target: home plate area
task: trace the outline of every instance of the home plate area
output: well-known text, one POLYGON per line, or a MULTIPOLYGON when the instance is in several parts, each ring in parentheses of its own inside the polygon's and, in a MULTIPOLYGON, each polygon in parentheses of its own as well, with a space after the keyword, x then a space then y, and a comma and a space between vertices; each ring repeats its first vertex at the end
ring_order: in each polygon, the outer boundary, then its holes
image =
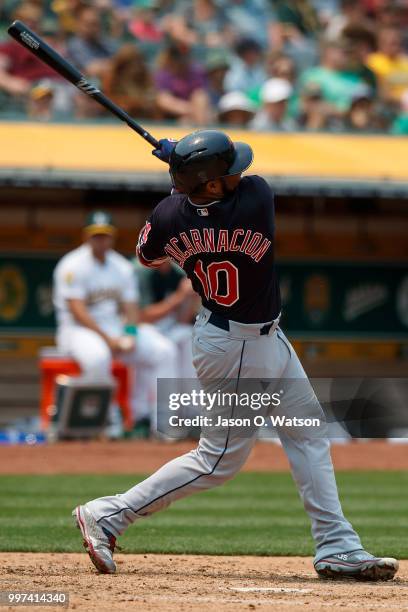
POLYGON ((227 611, 256 609, 280 611, 297 610, 307 605, 309 611, 327 610, 331 607, 347 610, 408 610, 408 561, 402 561, 397 579, 384 583, 366 583, 350 581, 323 581, 315 575, 310 558, 288 557, 231 557, 186 555, 117 555, 118 571, 117 575, 98 575, 85 554, 57 553, 0 553, 0 570, 1 590, 38 591, 63 591, 69 593, 69 609, 88 611, 97 610, 125 610, 134 609, 152 611, 212 611, 221 609, 227 611))

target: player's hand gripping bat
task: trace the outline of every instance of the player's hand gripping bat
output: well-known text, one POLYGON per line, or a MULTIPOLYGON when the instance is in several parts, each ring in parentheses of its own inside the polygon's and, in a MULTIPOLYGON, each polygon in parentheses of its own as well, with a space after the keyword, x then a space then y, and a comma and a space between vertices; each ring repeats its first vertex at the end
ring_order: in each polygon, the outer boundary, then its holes
POLYGON ((156 149, 161 149, 161 143, 157 140, 123 110, 92 84, 73 66, 60 55, 40 37, 32 31, 23 23, 17 20, 12 23, 8 29, 8 33, 20 44, 70 82, 80 90, 91 97, 117 117, 126 123, 129 127, 140 135, 156 149))

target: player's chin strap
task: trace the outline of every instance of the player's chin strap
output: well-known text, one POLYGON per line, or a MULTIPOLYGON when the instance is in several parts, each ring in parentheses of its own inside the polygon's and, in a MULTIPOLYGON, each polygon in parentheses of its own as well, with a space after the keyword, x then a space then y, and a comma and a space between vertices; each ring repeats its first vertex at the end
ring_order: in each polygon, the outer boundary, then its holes
POLYGON ((169 170, 169 176, 170 174, 172 188, 171 189, 171 194, 179 192, 175 184, 175 180, 172 173, 170 169, 169 170))

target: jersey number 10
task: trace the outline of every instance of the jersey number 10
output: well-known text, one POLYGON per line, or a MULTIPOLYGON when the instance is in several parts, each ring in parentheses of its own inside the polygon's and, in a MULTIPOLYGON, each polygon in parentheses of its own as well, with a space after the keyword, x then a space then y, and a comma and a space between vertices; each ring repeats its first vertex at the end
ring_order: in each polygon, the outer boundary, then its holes
POLYGON ((230 307, 239 299, 238 268, 229 261, 213 262, 208 265, 205 271, 202 260, 198 260, 195 265, 194 269, 194 273, 197 277, 202 285, 204 294, 206 299, 215 301, 217 304, 230 307), (219 294, 220 276, 225 274, 225 280, 226 294, 219 294))

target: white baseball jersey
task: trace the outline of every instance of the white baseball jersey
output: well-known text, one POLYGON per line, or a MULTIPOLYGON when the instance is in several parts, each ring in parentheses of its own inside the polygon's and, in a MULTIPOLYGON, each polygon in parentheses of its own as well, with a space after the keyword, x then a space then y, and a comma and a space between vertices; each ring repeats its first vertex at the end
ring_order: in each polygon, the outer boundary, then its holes
POLYGON ((85 301, 90 314, 101 329, 112 336, 120 336, 122 331, 122 323, 120 313, 120 304, 124 302, 131 302, 138 301, 138 291, 133 266, 127 259, 111 249, 106 255, 104 264, 93 256, 91 248, 87 243, 65 255, 58 263, 54 271, 53 301, 56 309, 57 321, 59 329, 78 325, 67 304, 68 299, 80 299, 85 301))

